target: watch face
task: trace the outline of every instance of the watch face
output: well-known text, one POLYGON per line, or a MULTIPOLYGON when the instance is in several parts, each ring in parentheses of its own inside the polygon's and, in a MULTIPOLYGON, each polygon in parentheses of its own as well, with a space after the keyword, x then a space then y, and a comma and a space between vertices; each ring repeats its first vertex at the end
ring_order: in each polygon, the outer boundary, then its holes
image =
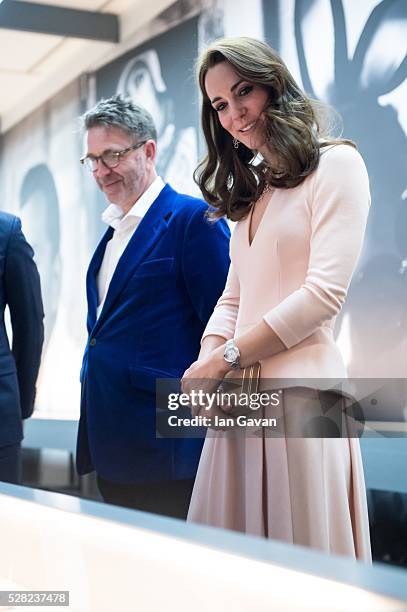
POLYGON ((225 349, 224 357, 226 361, 230 362, 234 362, 236 359, 238 355, 236 349, 232 347, 225 349))

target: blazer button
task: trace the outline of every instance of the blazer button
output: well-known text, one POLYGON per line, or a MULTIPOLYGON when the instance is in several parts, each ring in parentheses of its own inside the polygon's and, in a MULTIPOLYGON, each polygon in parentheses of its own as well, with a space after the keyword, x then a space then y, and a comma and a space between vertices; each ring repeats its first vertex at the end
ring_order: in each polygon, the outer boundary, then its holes
POLYGON ((96 344, 97 343, 96 338, 92 338, 90 341, 90 343, 89 343, 91 347, 94 347, 96 344))

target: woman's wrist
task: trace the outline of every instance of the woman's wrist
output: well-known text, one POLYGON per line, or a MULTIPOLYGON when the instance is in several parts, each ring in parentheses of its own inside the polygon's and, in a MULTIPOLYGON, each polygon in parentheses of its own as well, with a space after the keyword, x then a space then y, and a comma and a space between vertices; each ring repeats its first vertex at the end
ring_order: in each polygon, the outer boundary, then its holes
POLYGON ((224 346, 226 340, 222 337, 217 335, 207 335, 203 340, 201 344, 201 349, 199 355, 199 361, 207 357, 220 346, 224 346))
POLYGON ((219 374, 219 379, 223 379, 230 369, 230 365, 225 361, 224 356, 225 345, 224 344, 218 348, 214 352, 214 357, 216 361, 216 368, 219 374))

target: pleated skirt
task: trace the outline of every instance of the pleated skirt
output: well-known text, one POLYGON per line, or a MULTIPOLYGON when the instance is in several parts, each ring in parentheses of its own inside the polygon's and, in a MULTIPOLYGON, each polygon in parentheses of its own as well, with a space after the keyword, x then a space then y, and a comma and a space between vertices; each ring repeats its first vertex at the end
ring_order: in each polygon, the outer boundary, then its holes
MULTIPOLYGON (((313 548, 328 553, 344 555, 371 563, 371 555, 365 483, 359 441, 357 437, 315 437, 271 436, 266 427, 236 435, 209 429, 203 449, 188 514, 188 521, 224 528, 313 548)), ((302 398, 287 388, 284 393, 283 413, 300 414, 310 410, 310 397, 302 398)))

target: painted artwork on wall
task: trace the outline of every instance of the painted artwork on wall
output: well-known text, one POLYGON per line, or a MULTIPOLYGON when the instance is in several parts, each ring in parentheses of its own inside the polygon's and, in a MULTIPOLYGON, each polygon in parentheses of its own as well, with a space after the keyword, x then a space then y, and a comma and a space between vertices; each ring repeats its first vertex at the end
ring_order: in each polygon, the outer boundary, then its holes
POLYGON ((192 194, 199 193, 192 177, 198 158, 198 107, 194 73, 194 61, 197 55, 198 43, 197 19, 192 19, 162 34, 122 56, 96 73, 97 99, 119 93, 129 97, 135 102, 145 107, 151 114, 156 125, 158 134, 157 151, 157 171, 172 187, 181 192, 192 194))
POLYGON ((366 163, 370 179, 372 202, 364 250, 340 320, 338 340, 352 377, 405 377, 407 373, 407 189, 406 179, 407 151, 407 60, 405 54, 407 35, 407 4, 402 0, 366 0, 357 3, 346 0, 286 0, 272 3, 264 0, 265 36, 268 42, 277 49, 299 82, 310 96, 330 104, 339 111, 343 121, 343 135, 355 141, 366 163))
POLYGON ((81 143, 77 118, 81 111, 80 86, 77 80, 4 135, 0 172, 1 208, 21 217, 24 234, 34 249, 36 263, 40 274, 45 316, 45 339, 37 388, 36 415, 52 418, 76 418, 79 410, 79 373, 83 347, 86 340, 84 276, 90 249, 89 238, 89 220, 86 203, 92 198, 79 162, 81 143))
MULTIPOLYGON (((349 0, 263 0, 264 36, 281 54, 296 78, 312 96, 334 105, 343 117, 344 135, 355 140, 367 164, 371 181, 372 205, 365 247, 338 328, 338 340, 353 376, 406 376, 407 344, 407 190, 405 179, 407 148, 407 93, 405 47, 407 31, 407 4, 402 0, 365 0, 361 4, 349 0)), ((33 244, 42 281, 46 319, 46 338, 37 394, 37 415, 61 417, 78 417, 79 401, 79 373, 86 336, 85 274, 90 257, 105 228, 100 218, 106 202, 89 174, 79 163, 83 148, 77 117, 86 109, 83 85, 78 79, 3 136, 0 164, 0 207, 21 216, 28 240, 33 244)), ((200 48, 201 17, 195 17, 169 29, 102 67, 93 75, 96 85, 94 98, 108 97, 118 92, 128 95, 151 111, 158 128, 158 172, 176 189, 192 194, 198 193, 192 175, 202 151, 199 147, 199 101, 194 72, 194 62, 200 48)))
MULTIPOLYGON (((76 80, 3 136, 0 170, 0 207, 19 216, 22 220, 24 233, 34 249, 41 280, 45 314, 45 342, 37 387, 36 416, 51 418, 77 418, 79 414, 79 375, 86 338, 86 305, 85 276, 91 254, 106 228, 100 218, 106 203, 104 196, 98 191, 92 178, 79 162, 83 152, 83 139, 78 118, 85 110, 90 97, 84 96, 83 81, 76 80)), ((100 69, 95 75, 97 88, 96 98, 107 97, 119 92, 131 97, 150 111, 157 125, 158 133, 158 173, 176 189, 192 194, 198 192, 192 177, 198 158, 198 114, 197 95, 194 78, 194 61, 197 54, 197 18, 176 26, 100 69)))

